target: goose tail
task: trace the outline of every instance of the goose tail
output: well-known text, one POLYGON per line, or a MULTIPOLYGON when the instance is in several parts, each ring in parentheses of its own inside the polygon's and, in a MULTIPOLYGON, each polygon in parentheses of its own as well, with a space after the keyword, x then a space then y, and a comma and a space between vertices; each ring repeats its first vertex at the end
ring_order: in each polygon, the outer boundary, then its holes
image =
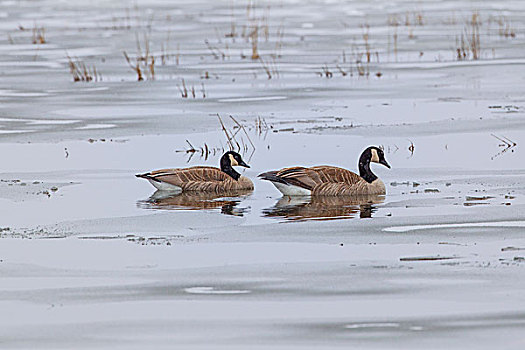
POLYGON ((134 175, 138 178, 141 178, 158 182, 161 182, 153 176, 152 175, 151 173, 144 173, 142 174, 138 174, 134 175))
POLYGON ((277 176, 277 171, 268 171, 270 172, 265 172, 258 175, 258 177, 264 180, 270 181, 275 183, 279 183, 283 184, 288 185, 288 182, 287 182, 283 179, 281 177, 277 176))

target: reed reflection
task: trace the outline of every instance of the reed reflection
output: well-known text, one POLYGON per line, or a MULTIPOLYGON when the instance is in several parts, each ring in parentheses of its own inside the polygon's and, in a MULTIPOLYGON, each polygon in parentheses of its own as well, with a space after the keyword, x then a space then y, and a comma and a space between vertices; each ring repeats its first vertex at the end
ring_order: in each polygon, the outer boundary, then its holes
POLYGON ((263 216, 266 217, 280 218, 291 221, 326 220, 348 219, 355 218, 371 218, 377 210, 377 205, 384 202, 384 195, 361 195, 363 196, 342 197, 324 196, 290 197, 286 196, 279 199, 274 206, 263 210, 263 216))
POLYGON ((252 190, 242 190, 236 191, 224 192, 219 194, 213 193, 203 193, 181 192, 177 193, 162 191, 157 191, 146 200, 142 200, 137 202, 138 207, 146 209, 169 210, 209 210, 220 209, 221 213, 227 215, 242 216, 248 211, 249 207, 239 207, 240 202, 254 191, 252 190))

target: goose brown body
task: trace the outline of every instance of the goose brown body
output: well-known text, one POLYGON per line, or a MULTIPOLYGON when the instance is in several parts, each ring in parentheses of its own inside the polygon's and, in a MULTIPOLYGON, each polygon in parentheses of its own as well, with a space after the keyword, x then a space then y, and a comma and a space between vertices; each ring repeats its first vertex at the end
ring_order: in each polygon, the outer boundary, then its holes
POLYGON ((263 180, 271 181, 284 195, 342 196, 371 195, 381 195, 386 193, 385 184, 370 171, 370 162, 375 162, 390 167, 384 158, 384 152, 376 147, 369 147, 362 153, 359 163, 360 175, 346 169, 334 166, 292 167, 266 172, 259 175, 263 180))
POLYGON ((250 190, 254 188, 252 181, 246 177, 242 176, 237 180, 234 179, 229 175, 220 170, 219 168, 206 166, 197 166, 186 168, 164 169, 153 171, 149 173, 143 174, 139 177, 158 181, 178 187, 183 191, 209 192, 218 193, 239 190, 250 190))
POLYGON ((236 152, 227 152, 221 159, 221 169, 215 167, 205 166, 197 166, 186 168, 160 169, 135 176, 149 180, 151 184, 160 190, 167 190, 216 193, 221 193, 242 190, 253 190, 254 186, 251 180, 235 171, 232 166, 239 166, 249 167, 236 152))
POLYGON ((272 172, 262 173, 261 177, 269 175, 279 178, 291 185, 306 189, 310 191, 312 195, 337 196, 343 196, 385 194, 385 187, 381 179, 376 179, 370 184, 358 175, 346 169, 332 166, 316 166, 311 168, 301 167, 291 167, 272 172))

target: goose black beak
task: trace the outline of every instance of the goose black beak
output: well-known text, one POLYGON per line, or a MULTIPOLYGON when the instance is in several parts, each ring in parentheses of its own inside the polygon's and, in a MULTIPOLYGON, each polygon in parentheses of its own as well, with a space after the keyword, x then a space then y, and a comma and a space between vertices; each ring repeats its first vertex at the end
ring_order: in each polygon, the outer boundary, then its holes
POLYGON ((250 166, 243 161, 242 161, 238 163, 238 165, 246 168, 250 168, 250 166))
POLYGON ((385 166, 390 169, 391 167, 387 162, 385 159, 381 159, 383 160, 379 161, 379 164, 381 164, 385 166))

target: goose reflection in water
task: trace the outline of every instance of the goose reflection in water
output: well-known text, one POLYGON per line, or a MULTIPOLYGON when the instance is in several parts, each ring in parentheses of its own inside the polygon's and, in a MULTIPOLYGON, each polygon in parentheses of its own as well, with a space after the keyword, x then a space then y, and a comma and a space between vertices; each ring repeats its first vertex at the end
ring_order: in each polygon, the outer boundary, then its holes
POLYGON ((236 191, 223 192, 219 194, 215 193, 203 193, 181 192, 176 193, 163 191, 157 191, 146 200, 137 201, 137 206, 146 209, 171 210, 207 210, 220 209, 221 213, 226 215, 241 216, 250 208, 244 207, 239 207, 241 200, 245 198, 253 192, 253 190, 240 190, 236 191))
POLYGON ((360 195, 362 196, 342 197, 329 196, 295 197, 285 196, 278 200, 274 206, 263 210, 263 216, 268 217, 281 218, 292 221, 323 220, 349 219, 358 217, 361 218, 371 218, 377 209, 377 205, 384 202, 384 195, 360 195))

